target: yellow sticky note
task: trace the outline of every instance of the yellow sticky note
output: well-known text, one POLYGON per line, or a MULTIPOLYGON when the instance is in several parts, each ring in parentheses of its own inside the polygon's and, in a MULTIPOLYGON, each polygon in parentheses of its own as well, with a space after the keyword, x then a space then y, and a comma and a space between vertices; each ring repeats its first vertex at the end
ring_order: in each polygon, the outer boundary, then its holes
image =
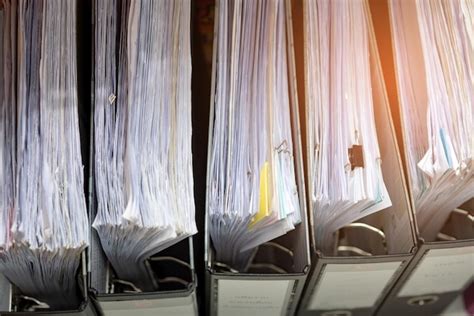
POLYGON ((270 215, 270 203, 271 199, 270 184, 270 166, 268 162, 265 162, 260 172, 259 198, 259 210, 252 219, 249 225, 249 229, 250 228, 260 221, 266 217, 270 215))

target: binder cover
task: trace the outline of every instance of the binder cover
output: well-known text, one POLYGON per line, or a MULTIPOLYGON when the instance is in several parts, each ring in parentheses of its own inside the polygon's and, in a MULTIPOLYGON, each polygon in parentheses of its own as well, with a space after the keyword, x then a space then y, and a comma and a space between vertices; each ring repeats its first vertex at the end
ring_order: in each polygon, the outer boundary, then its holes
MULTIPOLYGON (((89 289, 89 295, 94 304, 97 315, 109 315, 113 316, 128 315, 135 313, 142 315, 198 315, 198 310, 196 294, 197 281, 195 273, 193 239, 189 237, 151 257, 149 264, 151 268, 159 269, 163 284, 169 283, 173 286, 161 286, 160 290, 153 292, 128 293, 120 289, 115 293, 110 293, 110 287, 113 282, 113 273, 102 250, 97 232, 92 227, 92 223, 97 211, 94 184, 94 110, 92 107, 90 115, 91 119, 90 136, 91 142, 90 146, 89 209, 89 218, 91 226, 91 241, 88 254, 89 260, 88 271, 89 289), (181 283, 180 287, 175 285, 181 283)), ((91 59, 92 69, 91 92, 91 104, 95 104, 94 71, 95 50, 94 43, 94 19, 91 19, 91 59)), ((95 3, 93 0, 92 11, 95 12, 95 3)))
MULTIPOLYGON (((452 227, 458 229, 452 234, 458 236, 457 240, 431 241, 425 241, 420 234, 417 225, 415 227, 418 249, 413 259, 409 264, 379 309, 377 314, 384 315, 433 315, 442 313, 447 306, 458 297, 474 278, 474 243, 472 222, 459 222, 452 227), (464 233, 470 231, 471 235, 464 233)), ((392 113, 395 113, 394 118, 399 144, 404 144, 404 133, 401 129, 399 95, 394 64, 394 48, 391 42, 393 38, 390 23, 389 6, 387 1, 370 0, 370 5, 386 83, 388 91, 392 113)), ((472 200, 461 208, 472 213, 474 209, 472 200)), ((405 154, 404 146, 400 146, 401 154, 405 154)), ((413 221, 416 225, 416 215, 413 221)), ((416 214, 416 210, 413 206, 414 214, 416 214)))
MULTIPOLYGON (((386 186, 392 201, 392 207, 366 217, 360 221, 382 231, 385 235, 386 249, 386 255, 376 252, 370 256, 336 256, 324 254, 315 247, 314 234, 311 235, 312 267, 298 310, 298 315, 339 315, 343 316, 358 315, 374 315, 376 310, 402 273, 413 256, 416 249, 416 244, 414 222, 402 167, 402 163, 399 151, 384 83, 376 45, 372 43, 370 47, 372 82, 375 120, 382 161, 382 169, 386 186)), ((299 40, 294 42, 299 56, 297 65, 298 75, 302 79, 304 72, 304 39, 301 31, 307 18, 303 9, 303 0, 299 0, 293 3, 295 38, 299 32, 299 40)), ((300 98, 305 97, 304 85, 298 85, 300 98)), ((316 225, 312 218, 313 211, 310 205, 309 210, 309 219, 310 225, 316 225)), ((304 139, 306 143, 306 153, 311 153, 312 145, 308 143, 308 139, 304 139)), ((369 31, 373 32, 373 26, 369 16, 369 31)), ((305 101, 300 99, 300 106, 305 107, 305 101)), ((308 170, 309 161, 305 161, 308 170)), ((366 248, 373 247, 367 243, 366 248)))
MULTIPOLYGON (((254 257, 252 272, 246 273, 233 273, 219 269, 219 263, 215 261, 208 228, 208 216, 206 216, 205 247, 206 285, 206 315, 294 315, 310 266, 309 253, 309 241, 306 214, 306 210, 301 143, 301 137, 296 86, 296 77, 294 60, 291 6, 291 0, 285 0, 287 28, 288 54, 289 61, 290 101, 293 134, 297 184, 302 212, 302 222, 292 231, 260 247, 254 257), (288 252, 292 253, 293 260, 284 273, 273 271, 272 263, 286 265, 288 252)), ((216 45, 213 47, 213 64, 211 102, 210 113, 213 113, 214 105, 216 54, 216 45)), ((213 121, 211 116, 209 131, 209 150, 211 150, 212 139, 213 121)), ((214 35, 214 44, 216 40, 217 26, 215 26, 214 35)), ((220 5, 218 0, 216 6, 220 5)), ((215 12, 219 12, 216 7, 215 12)))

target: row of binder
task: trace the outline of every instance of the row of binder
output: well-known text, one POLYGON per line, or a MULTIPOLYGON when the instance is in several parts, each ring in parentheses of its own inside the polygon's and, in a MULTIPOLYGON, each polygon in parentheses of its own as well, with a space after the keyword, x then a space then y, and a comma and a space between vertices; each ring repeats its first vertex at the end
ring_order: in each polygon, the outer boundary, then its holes
POLYGON ((191 110, 200 111, 197 104, 191 105, 191 0, 110 0, 104 1, 0 0, 0 131, 0 182, 0 314, 155 315, 268 315, 438 315, 474 281, 474 32, 474 4, 464 0, 343 0, 216 0, 215 7, 204 236, 205 284, 198 284, 194 263, 196 234, 192 161, 191 130, 191 110), (84 66, 92 72, 84 79, 84 66))

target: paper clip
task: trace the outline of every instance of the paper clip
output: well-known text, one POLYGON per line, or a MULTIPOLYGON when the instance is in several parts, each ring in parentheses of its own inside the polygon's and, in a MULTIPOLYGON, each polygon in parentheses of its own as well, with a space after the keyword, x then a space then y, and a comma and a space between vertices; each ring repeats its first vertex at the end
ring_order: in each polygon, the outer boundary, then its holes
POLYGON ((276 153, 280 153, 282 152, 287 153, 291 155, 291 153, 288 148, 288 144, 287 140, 284 140, 279 146, 274 149, 278 152, 276 153))

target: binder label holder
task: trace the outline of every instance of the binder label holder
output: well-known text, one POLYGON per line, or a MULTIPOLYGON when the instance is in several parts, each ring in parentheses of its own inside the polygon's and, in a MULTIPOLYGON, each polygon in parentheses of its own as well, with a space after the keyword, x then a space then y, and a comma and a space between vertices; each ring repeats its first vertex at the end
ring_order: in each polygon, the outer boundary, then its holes
POLYGON ((399 297, 422 296, 435 290, 434 294, 458 291, 464 289, 466 282, 474 277, 474 246, 467 246, 456 248, 428 249, 403 286, 397 296, 399 297))
MULTIPOLYGON (((291 4, 291 0, 285 0, 285 4, 288 48, 289 87, 291 119, 292 124, 296 175, 302 213, 301 223, 292 231, 259 247, 250 264, 248 273, 240 273, 225 265, 215 261, 208 228, 208 218, 206 215, 205 246, 206 288, 207 311, 208 315, 291 315, 295 312, 310 267, 308 226, 307 228, 305 193, 303 175, 303 166, 296 84, 295 62, 294 58, 291 4)), ((209 136, 209 152, 211 149, 212 139, 214 104, 216 57, 216 41, 218 29, 215 24, 211 102, 209 136)), ((218 7, 214 12, 218 13, 218 7)), ((220 5, 218 0, 216 6, 220 5)))
POLYGON ((281 315, 290 298, 292 287, 295 281, 287 280, 250 280, 221 279, 217 281, 219 289, 217 298, 218 312, 219 315, 231 315, 254 314, 269 316, 274 315, 281 315))
POLYGON ((140 315, 150 316, 155 315, 168 315, 185 316, 196 315, 196 294, 194 291, 190 296, 178 297, 154 299, 135 300, 115 301, 104 301, 100 302, 102 310, 105 311, 106 315, 117 316, 126 316, 138 310, 140 315))
MULTIPOLYGON (((337 245, 333 254, 323 253, 315 247, 314 234, 311 233, 312 267, 297 314, 304 315, 344 316, 373 315, 413 257, 416 247, 415 226, 404 175, 389 104, 382 75, 382 70, 375 41, 370 40, 370 59, 375 122, 382 163, 382 171, 387 189, 392 202, 392 206, 362 219, 339 230, 336 234, 337 245)), ((295 1, 293 7, 295 28, 301 35, 307 15, 303 11, 303 2, 309 0, 295 1)), ((306 150, 309 158, 316 145, 309 137, 306 141, 306 150)), ((305 39, 294 42, 298 51, 303 55, 305 39)), ((312 205, 309 205, 309 220, 312 233, 314 225, 312 205)), ((371 17, 368 13, 369 36, 375 38, 371 17)), ((301 77, 304 72, 304 66, 301 61, 298 68, 301 77)), ((312 170, 311 162, 307 160, 308 170, 312 170)), ((309 97, 300 91, 299 96, 309 97)), ((301 106, 305 104, 304 100, 300 102, 301 106)))
POLYGON ((326 264, 322 270, 321 277, 318 287, 315 288, 309 303, 308 309, 313 310, 323 309, 328 310, 364 308, 369 308, 375 304, 380 294, 386 285, 394 275, 401 263, 393 260, 388 262, 379 262, 359 264, 326 264))

